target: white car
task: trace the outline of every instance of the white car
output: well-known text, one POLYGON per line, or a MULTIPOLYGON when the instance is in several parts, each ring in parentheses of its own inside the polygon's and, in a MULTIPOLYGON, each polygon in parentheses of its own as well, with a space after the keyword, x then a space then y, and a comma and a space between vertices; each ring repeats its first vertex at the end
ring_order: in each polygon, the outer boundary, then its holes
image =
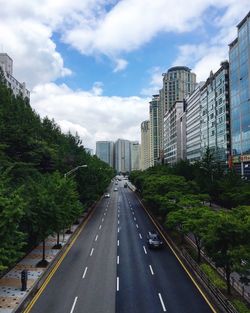
POLYGON ((110 198, 110 194, 108 193, 107 192, 104 196, 104 198, 110 198))
POLYGON ((118 191, 118 189, 116 188, 114 188, 114 191, 118 191))

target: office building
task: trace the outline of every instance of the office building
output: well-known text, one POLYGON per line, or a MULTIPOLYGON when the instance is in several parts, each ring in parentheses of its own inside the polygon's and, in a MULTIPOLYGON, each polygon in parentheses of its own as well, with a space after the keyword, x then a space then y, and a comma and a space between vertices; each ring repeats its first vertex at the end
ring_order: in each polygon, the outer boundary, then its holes
POLYGON ((237 37, 229 46, 230 81, 231 125, 231 152, 233 165, 237 172, 241 174, 242 178, 250 179, 250 11, 243 20, 237 25, 238 33, 237 37))
POLYGON ((227 164, 230 151, 230 123, 229 100, 229 63, 226 61, 221 63, 220 69, 214 74, 211 72, 209 77, 205 83, 200 89, 201 121, 201 154, 203 155, 208 147, 213 154, 216 161, 218 161, 227 164))
POLYGON ((144 170, 145 170, 150 167, 150 155, 151 157, 150 148, 150 121, 148 120, 141 122, 141 154, 140 152, 141 158, 141 169, 144 170))
POLYGON ((131 158, 130 141, 128 140, 122 139, 118 139, 115 143, 115 168, 118 174, 119 173, 127 173, 131 171, 131 158))
POLYGON ((0 67, 2 68, 3 72, 6 82, 7 86, 12 90, 15 96, 21 95, 24 98, 30 99, 30 92, 27 90, 24 82, 22 83, 18 82, 13 76, 13 60, 5 53, 0 53, 0 67))
POLYGON ((130 144, 131 166, 131 171, 140 170, 140 145, 138 141, 131 141, 130 144))
POLYGON ((201 126, 200 128, 201 120, 201 100, 200 102, 201 94, 201 88, 204 84, 204 82, 197 84, 196 89, 189 96, 185 98, 186 104, 186 159, 192 163, 201 159, 201 126))
POLYGON ((111 141, 97 141, 96 144, 96 156, 100 159, 108 164, 112 167, 114 167, 114 143, 111 141))
POLYGON ((150 159, 150 166, 154 166, 160 162, 160 129, 159 125, 160 115, 160 100, 159 95, 153 95, 152 99, 149 103, 150 129, 150 154, 151 152, 150 159))

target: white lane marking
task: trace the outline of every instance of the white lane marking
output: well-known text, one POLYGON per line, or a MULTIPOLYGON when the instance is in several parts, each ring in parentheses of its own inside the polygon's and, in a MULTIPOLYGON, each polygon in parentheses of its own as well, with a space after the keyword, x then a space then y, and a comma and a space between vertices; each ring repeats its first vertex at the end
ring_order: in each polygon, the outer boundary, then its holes
POLYGON ((147 253, 147 251, 144 245, 143 248, 146 255, 147 253))
POLYGON ((75 307, 78 297, 75 297, 74 302, 71 309, 70 313, 73 313, 75 307))
POLYGON ((133 216, 134 215, 134 211, 132 211, 133 216))
POLYGON ((119 246, 119 240, 117 240, 117 246, 119 246))
POLYGON ((104 218, 102 218, 102 222, 104 222, 104 218))
POLYGON ((142 239, 142 236, 140 232, 139 235, 140 239, 142 239))
POLYGON ((119 218, 119 212, 118 214, 118 220, 119 218))
POLYGON ((86 267, 82 276, 82 279, 84 279, 86 275, 88 268, 89 267, 86 267))
POLYGON ((117 291, 119 291, 119 277, 117 277, 117 291))
POLYGON ((92 248, 90 255, 91 257, 94 251, 94 248, 92 248))
POLYGON ((102 226, 100 224, 99 229, 100 230, 102 226))
POLYGON ((136 224, 136 227, 139 228, 138 224, 136 224))
POLYGON ((136 221, 136 218, 134 216, 134 221, 136 221))
POLYGON ((162 307, 163 311, 166 312, 166 308, 161 295, 159 292, 158 294, 162 307))
POLYGON ((106 216, 106 212, 105 211, 104 216, 106 216))
POLYGON ((120 230, 118 226, 118 234, 120 230))
POLYGON ((119 256, 117 256, 117 264, 119 264, 119 256))
POLYGON ((152 275, 154 275, 154 272, 151 265, 149 265, 150 270, 152 275))
POLYGON ((96 235, 95 240, 96 242, 98 239, 98 235, 96 235))

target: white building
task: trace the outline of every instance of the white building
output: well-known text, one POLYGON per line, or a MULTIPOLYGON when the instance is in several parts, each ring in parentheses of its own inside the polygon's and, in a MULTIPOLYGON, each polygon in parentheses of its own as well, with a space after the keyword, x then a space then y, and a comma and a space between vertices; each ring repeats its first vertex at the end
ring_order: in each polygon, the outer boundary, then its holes
POLYGON ((118 139, 115 143, 115 168, 118 173, 126 173, 131 171, 131 158, 130 141, 128 140, 122 139, 118 139))
POLYGON ((141 123, 141 164, 141 169, 144 170, 145 170, 150 167, 150 154, 151 156, 150 147, 150 122, 151 121, 147 120, 141 123))
POLYGON ((24 98, 26 98, 30 99, 30 94, 29 90, 27 90, 24 82, 22 83, 18 82, 13 76, 13 60, 5 53, 0 53, 0 66, 3 70, 3 71, 7 84, 8 87, 11 88, 15 96, 20 95, 24 98))
POLYGON ((131 141, 130 145, 131 155, 131 171, 138 170, 140 169, 140 145, 138 141, 131 141))

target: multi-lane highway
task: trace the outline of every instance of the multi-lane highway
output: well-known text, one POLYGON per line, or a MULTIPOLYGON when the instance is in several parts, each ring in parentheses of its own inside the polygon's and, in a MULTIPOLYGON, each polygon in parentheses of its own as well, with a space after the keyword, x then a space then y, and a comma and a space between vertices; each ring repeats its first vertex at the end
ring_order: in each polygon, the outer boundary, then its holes
POLYGON ((104 198, 100 201, 93 214, 84 227, 80 234, 54 274, 50 279, 40 296, 26 312, 39 313, 138 313, 156 313, 160 312, 183 313, 205 313, 214 312, 166 244, 161 250, 148 250, 146 237, 149 230, 156 229, 133 192, 124 187, 124 181, 120 181, 118 185, 110 185, 111 198, 104 198), (119 191, 113 191, 116 186, 119 191))

